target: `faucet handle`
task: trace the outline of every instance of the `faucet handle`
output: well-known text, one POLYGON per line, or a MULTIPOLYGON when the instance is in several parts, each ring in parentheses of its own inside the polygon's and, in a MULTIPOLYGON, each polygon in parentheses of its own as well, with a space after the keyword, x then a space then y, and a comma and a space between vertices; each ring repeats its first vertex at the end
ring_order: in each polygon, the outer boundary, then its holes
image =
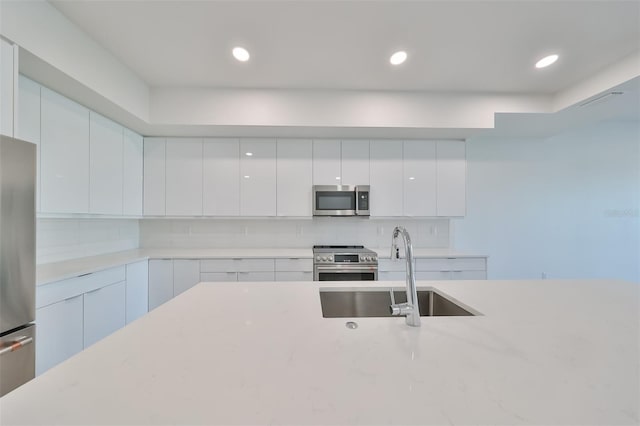
POLYGON ((406 302, 404 303, 394 304, 390 305, 390 312, 392 316, 405 316, 409 315, 413 312, 414 308, 413 305, 410 304, 406 302))

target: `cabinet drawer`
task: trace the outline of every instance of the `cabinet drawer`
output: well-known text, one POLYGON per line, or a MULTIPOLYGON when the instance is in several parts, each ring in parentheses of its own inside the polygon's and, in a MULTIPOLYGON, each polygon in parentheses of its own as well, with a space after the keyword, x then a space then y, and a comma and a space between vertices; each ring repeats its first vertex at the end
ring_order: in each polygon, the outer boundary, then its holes
POLYGON ((211 259, 201 260, 201 272, 254 272, 274 271, 274 259, 246 259, 237 258, 233 259, 211 259))
POLYGON ((275 275, 276 281, 313 281, 313 271, 276 271, 275 275))
POLYGON ((450 279, 455 280, 486 280, 487 276, 486 271, 452 271, 450 279))
POLYGON ((486 270, 486 259, 481 257, 479 258, 439 258, 417 259, 416 262, 416 270, 421 271, 452 271, 475 270, 486 270))
POLYGON ((209 272, 205 273, 201 272, 200 275, 200 282, 233 282, 237 281, 237 272, 209 272))
POLYGON ((238 281, 243 282, 250 282, 269 281, 273 282, 275 279, 275 273, 272 271, 268 272, 238 272, 238 281))
POLYGON ((36 308, 38 308, 88 292, 109 285, 126 280, 125 266, 120 266, 97 272, 91 273, 76 277, 43 285, 36 288, 36 308))
POLYGON ((378 268, 380 272, 388 272, 393 271, 404 272, 406 268, 406 260, 404 259, 393 260, 389 259, 378 259, 378 268))
POLYGON ((275 271, 290 271, 294 272, 299 271, 313 271, 313 259, 287 258, 282 259, 275 259, 275 271))
POLYGON ((416 271, 416 280, 451 280, 451 271, 416 271))
POLYGON ((406 273, 403 271, 379 271, 378 276, 378 280, 381 281, 404 281, 406 278, 406 273))

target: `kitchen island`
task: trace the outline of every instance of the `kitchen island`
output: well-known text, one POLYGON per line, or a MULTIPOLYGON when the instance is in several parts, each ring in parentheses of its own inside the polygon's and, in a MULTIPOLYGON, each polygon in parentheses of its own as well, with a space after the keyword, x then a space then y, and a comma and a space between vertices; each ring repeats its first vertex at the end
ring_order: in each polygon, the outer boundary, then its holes
POLYGON ((469 317, 424 317, 420 329, 406 326, 403 318, 322 318, 319 293, 323 287, 404 287, 402 282, 201 283, 105 339, 0 399, 0 424, 14 424, 364 424, 639 424, 640 391, 640 286, 634 283, 604 280, 546 281, 476 281, 418 282, 419 287, 432 287, 483 314, 469 317), (345 328, 346 321, 357 321, 357 329, 345 328))

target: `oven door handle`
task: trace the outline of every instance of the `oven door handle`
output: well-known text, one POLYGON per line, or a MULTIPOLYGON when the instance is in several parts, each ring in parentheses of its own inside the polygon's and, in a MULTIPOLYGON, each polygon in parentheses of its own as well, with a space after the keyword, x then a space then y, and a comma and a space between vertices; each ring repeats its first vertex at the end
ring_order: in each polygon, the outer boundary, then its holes
POLYGON ((352 266, 316 266, 316 270, 319 272, 368 272, 377 271, 378 269, 377 267, 372 265, 366 266, 360 266, 354 265, 352 266))

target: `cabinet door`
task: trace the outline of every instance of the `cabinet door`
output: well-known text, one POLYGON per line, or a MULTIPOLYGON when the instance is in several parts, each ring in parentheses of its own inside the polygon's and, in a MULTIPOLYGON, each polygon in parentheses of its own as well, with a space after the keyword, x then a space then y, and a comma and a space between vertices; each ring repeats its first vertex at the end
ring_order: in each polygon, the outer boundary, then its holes
POLYGON ((143 207, 145 216, 165 216, 165 211, 166 165, 166 142, 164 138, 144 138, 144 177, 143 181, 144 193, 144 200, 143 207))
POLYGON ((348 185, 369 185, 370 181, 370 145, 368 140, 343 140, 341 146, 341 182, 348 185))
POLYGON ((312 141, 304 139, 277 140, 277 216, 311 216, 312 198, 312 141))
POLYGON ((203 216, 240 216, 240 170, 239 139, 204 139, 203 144, 203 216))
POLYGON ((313 281, 313 272, 309 271, 276 271, 275 274, 275 281, 313 281))
POLYGON ((342 181, 341 178, 341 140, 313 140, 313 185, 340 185, 342 181))
POLYGON ((276 141, 272 139, 243 139, 240 143, 240 155, 241 179, 240 192, 241 196, 240 209, 241 216, 276 216, 276 141))
POLYGON ((389 140, 372 140, 370 143, 370 179, 371 189, 370 194, 371 216, 403 216, 403 168, 402 164, 403 154, 403 145, 402 141, 389 140))
POLYGON ((40 147, 41 157, 41 211, 51 213, 89 213, 89 110, 78 104, 42 86, 41 93, 41 143, 40 147))
POLYGON ((19 78, 18 113, 18 119, 17 138, 28 141, 38 145, 37 149, 36 166, 37 175, 36 184, 36 211, 40 212, 40 153, 41 117, 40 113, 41 109, 41 93, 40 95, 41 86, 37 83, 21 75, 19 78))
POLYGON ((14 46, 10 43, 3 39, 0 39, 0 133, 10 137, 14 137, 14 114, 15 78, 17 78, 14 60, 14 46))
POLYGON ((437 216, 464 216, 466 213, 466 150, 464 141, 438 141, 436 149, 437 163, 437 216))
POLYGON ((166 216, 202 216, 202 189, 203 145, 201 139, 185 138, 167 138, 166 143, 166 216))
POLYGON ((200 282, 200 264, 199 260, 176 260, 173 261, 173 281, 174 297, 189 289, 200 282))
POLYGON ((405 141, 403 149, 403 173, 404 195, 404 216, 436 216, 436 143, 433 141, 417 141, 405 141))
POLYGON ((83 294, 37 309, 36 313, 37 340, 36 345, 36 375, 40 375, 47 370, 83 350, 83 294))
POLYGON ((123 148, 123 214, 129 216, 142 216, 143 202, 143 137, 126 128, 124 129, 123 148))
POLYGON ((147 260, 126 265, 126 322, 127 324, 142 316, 148 312, 148 269, 149 269, 147 260))
POLYGON ((118 124, 94 112, 90 112, 90 205, 89 212, 96 214, 103 214, 122 215, 123 191, 123 128, 118 124))
POLYGON ((125 326, 125 308, 126 286, 125 282, 123 281, 84 294, 84 347, 86 348, 121 328, 125 326))
POLYGON ((169 259, 165 259, 161 260, 149 260, 149 311, 152 310, 173 298, 173 262, 169 259))

